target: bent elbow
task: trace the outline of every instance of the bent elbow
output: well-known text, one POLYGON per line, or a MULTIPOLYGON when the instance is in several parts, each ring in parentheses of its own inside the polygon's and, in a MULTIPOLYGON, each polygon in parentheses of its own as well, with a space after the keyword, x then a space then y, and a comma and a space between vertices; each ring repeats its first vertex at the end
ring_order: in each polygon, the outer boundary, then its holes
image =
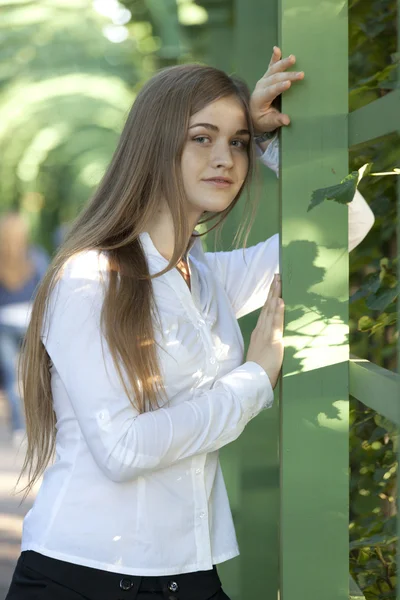
POLYGON ((109 454, 106 460, 102 461, 100 468, 107 478, 116 483, 123 483, 137 479, 142 476, 157 468, 160 462, 159 458, 140 455, 131 453, 129 452, 122 455, 114 452, 109 454))
POLYGON ((121 468, 108 468, 103 465, 102 471, 105 476, 110 480, 115 483, 125 483, 129 481, 133 481, 143 474, 140 470, 134 469, 129 469, 129 470, 121 468))

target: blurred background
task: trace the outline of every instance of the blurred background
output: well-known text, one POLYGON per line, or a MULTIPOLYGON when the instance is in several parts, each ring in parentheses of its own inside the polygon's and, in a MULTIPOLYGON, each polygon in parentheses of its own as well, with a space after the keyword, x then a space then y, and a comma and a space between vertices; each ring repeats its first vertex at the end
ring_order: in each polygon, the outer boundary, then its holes
MULTIPOLYGON (((19 215, 13 222, 13 239, 31 256, 31 283, 41 276, 70 223, 96 187, 112 155, 129 108, 142 84, 160 67, 187 62, 204 62, 244 77, 251 87, 267 69, 273 45, 277 43, 277 3, 253 0, 0 0, 0 216, 19 215)), ((276 597, 278 566, 278 540, 279 474, 277 456, 278 411, 275 407, 249 424, 239 441, 220 452, 242 554, 219 568, 225 589, 232 599, 246 598, 246 580, 252 580, 255 597, 276 597)), ((395 580, 397 433, 395 426, 354 400, 351 406, 351 457, 350 570, 368 598, 395 598, 395 580)), ((351 255, 351 343, 353 353, 393 370, 398 369, 397 356, 396 193, 397 177, 384 176, 364 179, 360 189, 376 214, 376 225, 365 241, 351 255)), ((350 0, 349 57, 349 111, 355 110, 395 90, 397 62, 397 0, 350 0)), ((19 550, 22 520, 33 500, 34 493, 20 506, 20 496, 11 494, 23 457, 17 402, 6 402, 16 384, 12 377, 12 363, 2 373, 0 403, 0 600, 5 596, 19 550)), ((352 151, 349 172, 368 162, 374 162, 374 171, 388 171, 400 166, 398 135, 394 133, 352 151)), ((262 211, 254 225, 249 244, 265 238, 279 230, 278 187, 275 175, 264 168, 261 177, 261 202, 268 203, 268 217, 262 211)), ((240 206, 230 218, 221 240, 227 247, 241 219, 240 206)), ((21 333, 15 314, 9 339, 16 354, 21 333)), ((258 315, 251 315, 240 322, 247 340, 258 315)), ((10 231, 10 221, 6 221, 2 231, 10 231)), ((4 315, 5 325, 10 329, 9 315, 4 315)), ((21 304, 27 304, 28 288, 21 304)))

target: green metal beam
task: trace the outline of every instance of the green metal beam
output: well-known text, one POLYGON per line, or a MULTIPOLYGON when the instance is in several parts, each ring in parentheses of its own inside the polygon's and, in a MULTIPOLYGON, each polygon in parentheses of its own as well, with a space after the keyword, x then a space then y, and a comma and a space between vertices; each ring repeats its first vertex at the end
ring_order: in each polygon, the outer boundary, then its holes
POLYGON ((381 98, 349 114, 349 147, 351 148, 369 141, 391 133, 400 129, 400 90, 395 90, 381 98))
POLYGON ((283 112, 291 117, 291 126, 283 130, 281 136, 281 266, 285 312, 285 351, 280 406, 281 519, 280 530, 280 599, 285 600, 349 600, 348 519, 349 490, 348 473, 348 297, 347 207, 327 202, 307 213, 313 190, 334 184, 348 173, 348 147, 347 124, 348 100, 348 32, 347 3, 343 1, 321 2, 317 0, 279 0, 279 41, 285 57, 292 53, 297 57, 296 70, 305 70, 305 79, 283 95, 283 112))
POLYGON ((400 425, 400 405, 399 401, 400 393, 400 375, 360 358, 352 356, 350 361, 349 370, 349 394, 377 412, 390 420, 395 424, 400 425))

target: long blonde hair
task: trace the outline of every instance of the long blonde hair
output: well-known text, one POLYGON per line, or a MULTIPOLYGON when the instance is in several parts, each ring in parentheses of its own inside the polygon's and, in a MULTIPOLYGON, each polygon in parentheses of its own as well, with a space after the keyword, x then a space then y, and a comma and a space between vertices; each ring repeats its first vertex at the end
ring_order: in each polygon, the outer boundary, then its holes
MULTIPOLYGON (((180 163, 191 115, 217 99, 234 95, 241 101, 247 118, 249 130, 253 132, 249 109, 249 90, 244 83, 215 68, 194 64, 167 67, 160 71, 143 86, 131 109, 112 160, 94 196, 76 220, 53 260, 36 294, 29 328, 24 343, 20 361, 28 438, 28 448, 21 475, 28 471, 29 476, 25 496, 44 471, 54 453, 56 420, 53 408, 49 357, 40 337, 48 299, 66 262, 79 252, 94 249, 107 253, 110 269, 102 311, 102 330, 124 389, 132 405, 141 413, 149 405, 151 410, 158 407, 158 399, 163 390, 154 339, 153 322, 154 296, 146 258, 138 237, 158 210, 159 197, 164 197, 170 209, 175 227, 175 251, 167 267, 158 276, 174 268, 185 251, 190 234, 185 207, 186 200, 181 176, 180 163)), ((212 229, 220 225, 238 201, 242 189, 230 206, 220 214, 205 214, 202 223, 217 219, 212 229)), ((245 184, 249 180, 254 166, 253 150, 249 144, 249 168, 245 184)), ((251 218, 247 228, 247 236, 256 207, 252 202, 251 218)))

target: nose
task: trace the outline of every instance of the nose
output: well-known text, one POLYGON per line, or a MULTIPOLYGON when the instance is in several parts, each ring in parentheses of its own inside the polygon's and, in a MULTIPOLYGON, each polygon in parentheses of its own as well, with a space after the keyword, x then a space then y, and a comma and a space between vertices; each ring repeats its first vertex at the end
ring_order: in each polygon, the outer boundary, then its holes
POLYGON ((230 145, 226 143, 222 142, 215 145, 212 152, 211 157, 211 166, 214 168, 222 167, 226 169, 232 168, 234 163, 232 153, 232 149, 230 145))

